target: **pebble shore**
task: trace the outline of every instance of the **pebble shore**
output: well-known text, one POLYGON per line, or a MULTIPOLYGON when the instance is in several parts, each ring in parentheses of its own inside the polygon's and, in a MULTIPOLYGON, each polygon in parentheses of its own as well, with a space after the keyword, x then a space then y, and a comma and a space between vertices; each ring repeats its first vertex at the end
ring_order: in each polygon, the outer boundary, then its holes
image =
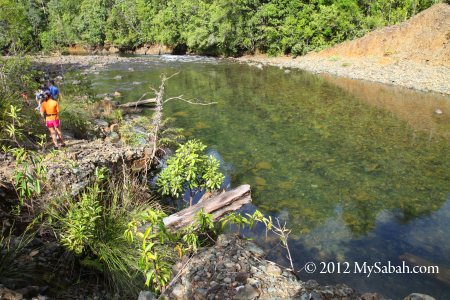
MULTIPOLYGON (((287 69, 300 69, 314 73, 320 74, 322 73, 355 79, 382 83, 392 85, 400 86, 420 91, 440 93, 446 95, 450 95, 450 65, 432 65, 404 60, 389 58, 363 58, 323 57, 315 54, 295 58, 287 56, 283 57, 269 57, 266 55, 259 55, 245 56, 233 59, 232 60, 251 65, 261 68, 266 65, 274 66, 287 69)), ((88 68, 94 71, 113 63, 131 61, 135 62, 146 61, 146 56, 122 57, 115 55, 89 55, 77 56, 69 55, 67 56, 36 56, 32 58, 40 63, 61 65, 62 68, 75 69, 83 69, 88 68)))
POLYGON ((450 96, 450 66, 446 65, 431 65, 403 60, 371 58, 363 58, 323 57, 316 55, 309 55, 295 58, 289 57, 269 57, 265 55, 255 55, 253 56, 245 56, 235 59, 240 62, 248 63, 260 68, 266 65, 275 66, 288 69, 291 68, 300 69, 318 74, 325 73, 355 79, 364 80, 399 86, 427 92, 435 92, 450 96))

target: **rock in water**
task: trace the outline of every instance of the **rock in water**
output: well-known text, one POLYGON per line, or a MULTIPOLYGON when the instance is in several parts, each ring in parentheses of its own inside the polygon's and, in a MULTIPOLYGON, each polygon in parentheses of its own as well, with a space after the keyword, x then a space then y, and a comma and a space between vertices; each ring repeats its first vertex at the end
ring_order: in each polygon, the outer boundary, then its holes
POLYGON ((425 294, 417 293, 413 293, 404 298, 404 300, 436 300, 435 298, 425 294))
POLYGON ((361 300, 384 300, 385 298, 377 293, 365 293, 361 296, 361 300))

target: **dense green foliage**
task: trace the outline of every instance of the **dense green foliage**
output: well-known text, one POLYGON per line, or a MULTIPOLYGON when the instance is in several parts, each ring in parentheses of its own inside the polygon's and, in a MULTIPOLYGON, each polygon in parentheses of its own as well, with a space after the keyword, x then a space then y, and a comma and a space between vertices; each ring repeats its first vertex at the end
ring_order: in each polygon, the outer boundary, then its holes
POLYGON ((219 171, 220 163, 217 159, 212 156, 208 156, 204 153, 206 146, 199 141, 195 140, 190 140, 179 147, 176 151, 175 155, 171 157, 167 160, 167 167, 162 170, 157 180, 157 184, 162 195, 170 195, 174 197, 180 197, 186 190, 190 190, 190 205, 192 205, 192 198, 197 191, 203 189, 211 190, 218 189, 224 180, 224 175, 219 171))
POLYGON ((221 0, 81 0, 51 0, 46 2, 35 0, 0 0, 0 50, 11 52, 35 49, 53 50, 70 45, 79 44, 94 47, 107 45, 113 45, 123 50, 132 49, 144 44, 162 44, 189 50, 196 53, 214 55, 236 55, 260 51, 274 54, 291 53, 295 55, 303 54, 311 50, 318 50, 346 40, 357 37, 375 28, 403 21, 440 0, 383 0, 379 1, 345 0, 310 0, 306 1, 270 0, 245 0, 241 1, 221 0))

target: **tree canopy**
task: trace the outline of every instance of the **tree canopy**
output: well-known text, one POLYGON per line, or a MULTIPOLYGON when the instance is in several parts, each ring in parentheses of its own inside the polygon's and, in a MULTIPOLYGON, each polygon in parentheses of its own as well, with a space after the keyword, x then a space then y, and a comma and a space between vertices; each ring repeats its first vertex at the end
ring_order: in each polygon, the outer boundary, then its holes
POLYGON ((302 55, 312 50, 320 50, 346 40, 358 37, 369 31, 379 27, 400 22, 440 1, 432 0, 257 0, 61 0, 43 1, 39 0, 0 0, 0 50, 4 53, 13 53, 20 51, 60 49, 75 44, 93 47, 112 45, 123 50, 131 50, 145 44, 161 44, 172 47, 182 46, 192 52, 200 54, 234 56, 258 51, 276 55, 285 54, 302 55))

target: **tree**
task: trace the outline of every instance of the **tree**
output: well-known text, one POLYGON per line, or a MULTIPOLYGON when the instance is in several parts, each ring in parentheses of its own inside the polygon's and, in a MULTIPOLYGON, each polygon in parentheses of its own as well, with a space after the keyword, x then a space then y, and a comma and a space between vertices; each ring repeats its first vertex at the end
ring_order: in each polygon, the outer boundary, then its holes
POLYGON ((33 29, 27 17, 24 5, 20 2, 9 0, 0 0, 0 50, 8 50, 14 54, 28 49, 32 45, 33 35, 33 29))
POLYGON ((197 140, 191 140, 178 148, 174 156, 167 160, 167 167, 162 170, 157 180, 157 184, 162 195, 170 195, 179 198, 183 192, 189 190, 190 194, 189 202, 191 206, 193 197, 197 191, 202 189, 211 190, 219 188, 224 179, 224 175, 219 172, 220 162, 212 156, 207 156, 204 152, 206 146, 197 140))
POLYGON ((117 1, 111 10, 106 25, 106 41, 122 49, 131 49, 142 44, 142 34, 140 28, 140 22, 138 17, 136 1, 122 0, 124 1, 117 1))
POLYGON ((81 3, 80 9, 80 13, 74 21, 80 38, 81 38, 81 42, 85 42, 92 46, 98 46, 103 44, 105 40, 105 33, 106 21, 108 14, 108 6, 107 8, 108 1, 104 0, 86 0, 81 3))

